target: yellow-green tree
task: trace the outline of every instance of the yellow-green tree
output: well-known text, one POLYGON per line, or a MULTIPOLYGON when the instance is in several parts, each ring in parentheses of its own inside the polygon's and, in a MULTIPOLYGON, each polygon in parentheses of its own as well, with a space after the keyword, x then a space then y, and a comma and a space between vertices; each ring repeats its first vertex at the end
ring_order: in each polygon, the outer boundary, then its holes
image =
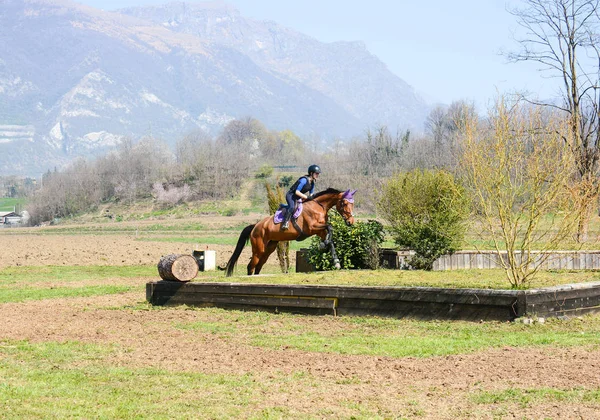
MULTIPOLYGON (((285 202, 285 190, 278 185, 273 189, 269 183, 265 183, 267 193, 268 203, 270 214, 275 214, 281 203, 285 202)), ((276 250, 280 267, 283 273, 288 273, 290 265, 289 252, 289 241, 279 241, 276 250)))
POLYGON ((484 237, 489 237, 499 254, 506 250, 507 259, 500 259, 508 280, 513 287, 523 287, 538 271, 541 263, 548 257, 548 252, 556 249, 572 234, 576 232, 577 220, 582 208, 586 207, 580 200, 576 161, 564 139, 571 135, 567 122, 547 113, 543 108, 520 102, 509 102, 501 97, 490 111, 486 122, 471 117, 461 126, 462 144, 461 171, 472 197, 476 219, 484 237))

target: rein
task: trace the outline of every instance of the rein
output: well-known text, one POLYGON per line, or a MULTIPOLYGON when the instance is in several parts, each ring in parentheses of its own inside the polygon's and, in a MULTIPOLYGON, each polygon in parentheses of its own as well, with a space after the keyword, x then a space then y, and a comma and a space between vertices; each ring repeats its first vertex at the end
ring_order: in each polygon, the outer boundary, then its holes
POLYGON ((291 222, 295 229, 299 232, 299 236, 294 240, 298 241, 302 241, 308 238, 311 235, 307 235, 301 228, 297 223, 295 219, 292 218, 291 222))
MULTIPOLYGON (((315 199, 314 199, 310 201, 312 201, 317 202, 327 213, 327 210, 324 205, 315 199)), ((344 222, 347 222, 348 218, 343 214, 339 214, 341 215, 344 222)), ((346 198, 348 202, 353 203, 355 199, 351 198, 346 198)), ((301 231, 301 236, 304 235, 304 231, 303 233, 299 228, 300 233, 301 231)), ((351 217, 355 216, 354 215, 351 211, 350 216, 351 217)), ((338 201, 341 201, 345 198, 343 197, 338 201)), ((297 226, 294 227, 298 228, 297 226)))

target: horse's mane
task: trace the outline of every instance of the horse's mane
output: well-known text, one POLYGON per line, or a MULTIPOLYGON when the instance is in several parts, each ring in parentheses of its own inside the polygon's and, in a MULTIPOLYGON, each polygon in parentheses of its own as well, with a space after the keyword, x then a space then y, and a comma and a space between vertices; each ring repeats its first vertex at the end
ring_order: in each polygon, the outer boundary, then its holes
POLYGON ((310 201, 315 199, 321 196, 331 194, 338 194, 342 192, 342 191, 330 187, 325 190, 319 192, 315 194, 307 200, 305 201, 310 201))

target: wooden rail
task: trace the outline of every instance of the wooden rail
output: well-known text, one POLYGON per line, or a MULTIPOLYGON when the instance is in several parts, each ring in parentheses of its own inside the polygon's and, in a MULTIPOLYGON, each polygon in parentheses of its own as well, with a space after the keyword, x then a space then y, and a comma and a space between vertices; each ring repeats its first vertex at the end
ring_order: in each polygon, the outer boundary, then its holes
MULTIPOLYGON (((444 255, 433 263, 433 270, 439 271, 463 269, 482 269, 501 268, 501 258, 506 259, 506 251, 499 254, 495 251, 470 251, 459 251, 451 255, 444 255)), ((535 259, 542 269, 594 270, 600 270, 600 251, 596 250, 589 251, 555 251, 547 254, 547 258, 542 261, 542 254, 537 251, 533 252, 535 259)), ((382 249, 380 253, 380 263, 383 268, 398 269, 407 267, 407 261, 413 253, 409 251, 400 251, 389 249, 382 249)), ((315 270, 307 260, 307 249, 300 249, 296 255, 296 272, 310 272, 315 270)))
POLYGON ((146 291, 147 300, 154 305, 185 305, 205 307, 218 307, 247 310, 257 310, 311 314, 350 315, 372 315, 396 317, 412 317, 422 319, 509 320, 529 316, 551 317, 577 315, 589 312, 600 312, 600 282, 595 283, 573 284, 541 289, 527 290, 454 289, 421 287, 392 287, 336 286, 192 282, 186 283, 165 281, 147 282, 146 291))

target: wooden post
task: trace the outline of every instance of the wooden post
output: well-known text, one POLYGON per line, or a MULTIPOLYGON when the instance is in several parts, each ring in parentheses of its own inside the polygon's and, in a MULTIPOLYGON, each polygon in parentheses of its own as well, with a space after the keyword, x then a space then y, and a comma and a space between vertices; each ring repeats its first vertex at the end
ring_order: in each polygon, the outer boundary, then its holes
POLYGON ((189 281, 193 279, 197 276, 199 270, 197 261, 192 255, 178 254, 171 254, 162 256, 158 264, 158 271, 160 276, 163 280, 178 281, 189 281))

